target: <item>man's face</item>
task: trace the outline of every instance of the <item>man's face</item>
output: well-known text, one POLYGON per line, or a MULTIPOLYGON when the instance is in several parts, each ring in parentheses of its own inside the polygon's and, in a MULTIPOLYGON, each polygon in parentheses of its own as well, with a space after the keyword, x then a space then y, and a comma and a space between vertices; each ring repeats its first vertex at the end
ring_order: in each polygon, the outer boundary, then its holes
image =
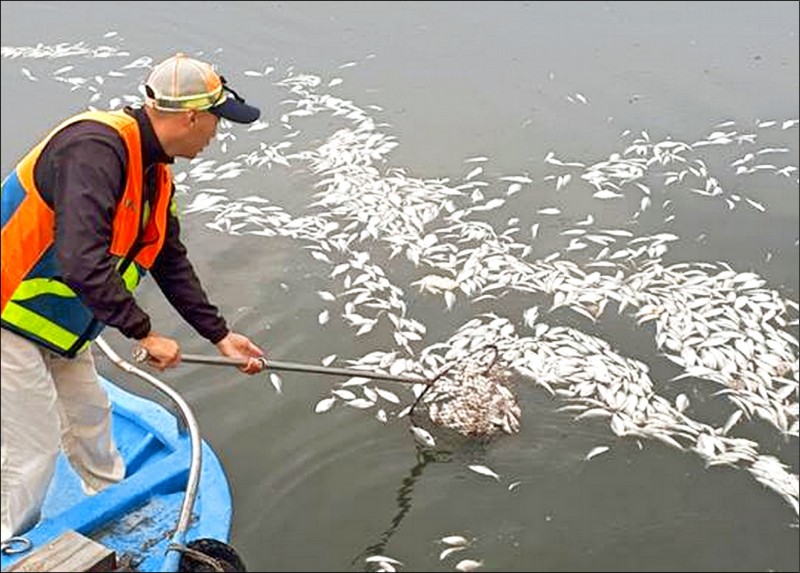
POLYGON ((186 112, 187 116, 185 124, 185 134, 182 140, 183 145, 180 151, 179 156, 191 159, 195 157, 206 148, 216 133, 219 120, 219 117, 208 111, 191 110, 186 112))

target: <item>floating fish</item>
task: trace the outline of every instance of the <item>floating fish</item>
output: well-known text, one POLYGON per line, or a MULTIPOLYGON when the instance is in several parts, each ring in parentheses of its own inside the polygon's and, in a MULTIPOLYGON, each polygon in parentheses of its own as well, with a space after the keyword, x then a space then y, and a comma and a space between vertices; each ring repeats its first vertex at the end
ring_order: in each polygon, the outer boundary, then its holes
POLYGON ((468 539, 461 535, 451 535, 440 538, 441 543, 451 546, 455 546, 462 547, 466 546, 470 543, 468 539))
POLYGON ((609 446, 597 446, 591 450, 585 457, 586 460, 589 460, 596 456, 605 452, 609 450, 609 446))
POLYGON ((473 471, 482 475, 492 477, 499 481, 500 480, 500 476, 490 468, 484 465, 469 465, 468 468, 473 471))
POLYGON ((416 442, 424 447, 433 448, 436 446, 435 440, 431 434, 426 430, 420 427, 412 425, 410 428, 410 432, 411 432, 416 442))
POLYGON ((483 561, 479 561, 470 559, 465 559, 458 563, 455 567, 458 571, 464 572, 468 572, 473 571, 479 568, 483 565, 483 561))

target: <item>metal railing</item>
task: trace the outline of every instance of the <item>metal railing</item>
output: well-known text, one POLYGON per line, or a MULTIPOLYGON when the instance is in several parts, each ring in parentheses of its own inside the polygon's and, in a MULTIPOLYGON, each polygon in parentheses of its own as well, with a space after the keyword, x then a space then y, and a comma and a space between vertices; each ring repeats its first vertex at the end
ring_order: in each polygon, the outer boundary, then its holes
POLYGON ((186 488, 176 528, 168 545, 164 562, 159 570, 165 572, 174 572, 178 570, 181 555, 180 548, 185 546, 185 539, 197 494, 202 465, 202 446, 198 423, 188 403, 174 390, 166 384, 150 374, 134 366, 123 359, 106 343, 102 336, 98 336, 95 341, 99 349, 118 367, 144 380, 165 394, 176 406, 189 433, 191 450, 191 460, 186 488))

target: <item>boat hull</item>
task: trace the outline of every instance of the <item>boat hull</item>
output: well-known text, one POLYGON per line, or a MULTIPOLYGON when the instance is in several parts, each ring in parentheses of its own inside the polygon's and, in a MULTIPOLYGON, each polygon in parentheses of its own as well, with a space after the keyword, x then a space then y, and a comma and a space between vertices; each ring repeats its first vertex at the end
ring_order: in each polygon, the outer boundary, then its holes
MULTIPOLYGON (((126 464, 126 476, 123 481, 93 496, 85 496, 77 475, 70 466, 62 452, 59 456, 55 475, 44 504, 40 522, 23 536, 31 542, 31 549, 23 553, 2 556, 2 571, 68 530, 74 530, 116 551, 117 560, 138 571, 161 571, 166 549, 177 523, 188 478, 191 459, 191 446, 189 434, 181 429, 178 419, 165 408, 154 402, 127 392, 106 379, 100 378, 112 404, 114 436, 119 450, 126 464)), ((229 540, 232 515, 232 501, 230 489, 223 467, 211 447, 202 440, 202 466, 198 491, 186 537, 187 543, 195 539, 208 538, 225 542, 229 540)))

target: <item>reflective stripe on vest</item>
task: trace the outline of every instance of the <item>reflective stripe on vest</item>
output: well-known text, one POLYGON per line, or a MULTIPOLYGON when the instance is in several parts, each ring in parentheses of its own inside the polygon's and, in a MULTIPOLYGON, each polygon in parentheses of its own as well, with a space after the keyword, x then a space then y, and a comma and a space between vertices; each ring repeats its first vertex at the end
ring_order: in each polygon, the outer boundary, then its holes
POLYGON ((115 265, 127 290, 133 291, 154 261, 163 245, 171 202, 171 173, 165 165, 155 165, 156 187, 154 205, 148 205, 148 217, 144 218, 143 175, 140 133, 135 119, 122 112, 88 112, 71 118, 56 128, 19 163, 14 172, 2 182, 2 326, 66 356, 73 356, 87 346, 103 328, 73 290, 59 279, 61 275, 53 249, 54 233, 54 213, 42 199, 34 181, 34 168, 47 142, 64 127, 78 121, 93 120, 115 128, 124 142, 127 153, 127 176, 124 189, 113 219, 109 254, 116 259, 115 265))
MULTIPOLYGON (((46 294, 62 297, 76 297, 74 291, 64 283, 50 278, 31 278, 22 282, 16 290, 13 297, 13 301, 19 302, 46 294)), ((139 269, 134 263, 127 268, 122 277, 127 290, 133 292, 138 285, 141 278, 139 269)), ((118 261, 117 268, 121 265, 122 261, 118 261)))
MULTIPOLYGON (((57 348, 67 350, 74 346, 78 339, 78 336, 36 313, 29 310, 11 300, 3 311, 3 320, 7 328, 10 324, 14 332, 21 332, 12 326, 16 324, 26 324, 26 333, 36 333, 33 340, 52 349, 54 344, 57 348)), ((76 353, 81 351, 89 345, 91 341, 87 341, 77 349, 76 353)))

